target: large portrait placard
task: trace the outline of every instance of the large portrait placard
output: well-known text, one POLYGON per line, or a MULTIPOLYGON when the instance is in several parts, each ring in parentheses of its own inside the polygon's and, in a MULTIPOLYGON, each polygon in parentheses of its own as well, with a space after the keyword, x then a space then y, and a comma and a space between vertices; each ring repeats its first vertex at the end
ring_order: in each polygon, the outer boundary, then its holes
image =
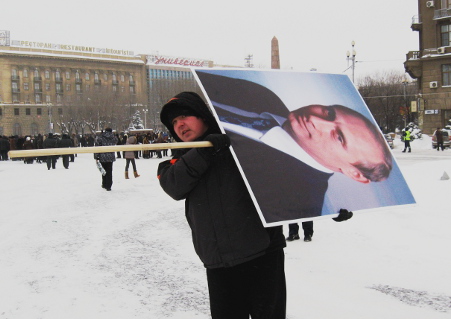
POLYGON ((414 198, 376 122, 355 87, 346 75, 269 70, 229 69, 193 69, 194 73, 222 130, 231 137, 232 151, 262 220, 266 227, 314 219, 337 214, 341 208, 356 211, 416 203, 414 198))

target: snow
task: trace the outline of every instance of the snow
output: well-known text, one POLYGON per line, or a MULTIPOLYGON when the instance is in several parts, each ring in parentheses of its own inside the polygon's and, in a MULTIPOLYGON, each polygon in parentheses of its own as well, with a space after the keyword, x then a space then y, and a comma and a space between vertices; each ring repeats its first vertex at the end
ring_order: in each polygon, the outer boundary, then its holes
MULTIPOLYGON (((150 318, 209 318, 208 294, 204 269, 193 249, 189 229, 184 217, 184 202, 175 202, 160 189, 156 176, 159 159, 138 159, 137 163, 139 178, 124 179, 125 159, 117 159, 114 165, 114 184, 110 193, 100 187, 101 178, 91 154, 79 154, 68 170, 64 169, 60 159, 55 170, 48 171, 45 164, 27 165, 20 161, 0 162, 0 234, 0 319, 68 319, 91 318, 97 319, 150 318)), ((451 216, 448 201, 451 191, 451 180, 440 180, 444 173, 451 174, 451 150, 439 151, 432 150, 430 137, 423 135, 423 139, 412 141, 412 153, 403 153, 399 137, 395 141, 394 155, 417 201, 416 206, 385 208, 376 212, 357 212, 351 220, 339 223, 327 219, 315 220, 313 242, 306 243, 301 240, 288 243, 285 250, 288 297, 287 318, 423 319, 451 318, 451 257, 449 253, 451 216)))

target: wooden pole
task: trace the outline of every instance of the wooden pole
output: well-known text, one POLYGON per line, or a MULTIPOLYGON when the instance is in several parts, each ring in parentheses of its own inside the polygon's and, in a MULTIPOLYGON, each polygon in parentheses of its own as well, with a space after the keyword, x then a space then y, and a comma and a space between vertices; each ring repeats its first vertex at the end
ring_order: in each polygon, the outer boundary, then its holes
POLYGON ((9 158, 37 157, 39 156, 62 155, 89 153, 104 153, 108 152, 131 151, 159 150, 168 149, 192 148, 213 147, 212 143, 207 141, 201 141, 199 142, 189 142, 167 143, 144 144, 122 145, 109 146, 87 147, 59 148, 24 150, 9 151, 9 158))

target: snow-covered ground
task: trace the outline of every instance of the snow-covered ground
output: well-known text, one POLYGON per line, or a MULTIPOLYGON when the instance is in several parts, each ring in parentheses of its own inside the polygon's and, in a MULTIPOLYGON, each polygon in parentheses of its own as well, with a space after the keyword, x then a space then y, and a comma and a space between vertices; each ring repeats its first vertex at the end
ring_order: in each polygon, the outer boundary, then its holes
MULTIPOLYGON (((107 192, 100 187, 101 178, 91 154, 80 154, 66 171, 59 160, 56 169, 48 171, 45 164, 26 165, 19 161, 0 162, 0 319, 42 319, 209 318, 208 296, 204 269, 194 252, 184 214, 183 202, 175 202, 160 189, 156 177, 157 159, 137 159, 139 178, 123 179, 125 160, 119 158, 114 165, 113 191, 107 192)), ((290 242, 285 250, 288 291, 287 318, 414 319, 451 318, 451 209, 448 201, 451 197, 451 180, 440 180, 445 171, 451 177, 451 150, 437 152, 431 149, 430 137, 412 142, 412 153, 401 153, 401 142, 397 140, 393 152, 417 201, 416 206, 389 208, 375 212, 357 212, 351 220, 340 223, 327 219, 315 221, 315 233, 311 243, 300 241, 290 242)))

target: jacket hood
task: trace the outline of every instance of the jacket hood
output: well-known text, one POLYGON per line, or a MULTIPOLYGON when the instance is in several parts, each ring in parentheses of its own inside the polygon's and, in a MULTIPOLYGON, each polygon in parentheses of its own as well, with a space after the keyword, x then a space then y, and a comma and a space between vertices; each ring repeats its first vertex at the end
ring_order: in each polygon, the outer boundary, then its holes
POLYGON ((197 116, 204 119, 205 123, 208 125, 208 129, 205 135, 198 140, 202 140, 206 135, 214 133, 219 133, 221 132, 217 123, 214 117, 209 108, 201 97, 197 93, 191 92, 183 92, 178 94, 172 98, 164 105, 160 114, 160 119, 163 124, 167 127, 174 139, 180 142, 180 138, 176 135, 174 131, 173 126, 169 118, 170 113, 174 108, 178 108, 189 109, 197 116))

